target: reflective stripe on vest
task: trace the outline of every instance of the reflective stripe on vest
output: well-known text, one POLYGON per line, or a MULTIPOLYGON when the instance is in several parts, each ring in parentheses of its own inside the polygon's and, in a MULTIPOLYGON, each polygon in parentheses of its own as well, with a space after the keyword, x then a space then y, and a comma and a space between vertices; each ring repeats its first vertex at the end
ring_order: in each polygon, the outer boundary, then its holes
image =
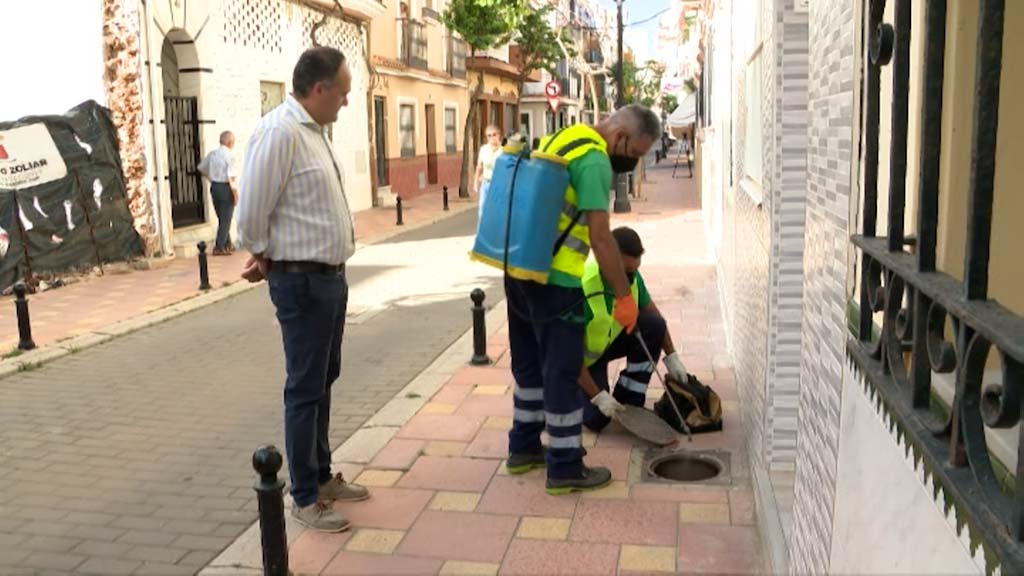
MULTIPOLYGON (((619 335, 623 328, 614 318, 607 308, 604 292, 605 288, 600 272, 598 264, 595 259, 591 258, 586 261, 582 278, 582 287, 592 314, 592 318, 586 325, 584 357, 586 366, 590 366, 599 359, 610 345, 619 335)), ((634 278, 631 288, 631 292, 635 300, 639 300, 638 280, 634 278)))
MULTIPOLYGON (((589 229, 584 212, 573 226, 573 222, 579 212, 576 192, 570 183, 565 192, 565 202, 558 222, 558 237, 568 228, 572 226, 564 242, 554 256, 550 268, 579 279, 583 274, 584 263, 590 251, 589 229)), ((563 129, 543 139, 540 145, 540 150, 556 151, 578 140, 594 140, 578 146, 562 155, 569 162, 581 157, 592 150, 597 150, 606 155, 606 141, 592 128, 583 124, 577 124, 563 129)))

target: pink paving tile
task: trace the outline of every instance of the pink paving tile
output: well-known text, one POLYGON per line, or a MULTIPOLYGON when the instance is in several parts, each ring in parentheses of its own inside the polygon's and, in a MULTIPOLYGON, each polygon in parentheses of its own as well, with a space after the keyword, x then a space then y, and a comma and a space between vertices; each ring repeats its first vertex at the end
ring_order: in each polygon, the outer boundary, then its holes
POLYGON ((336 502, 333 507, 344 515, 357 527, 402 530, 408 529, 419 515, 426 507, 433 495, 432 491, 415 489, 375 487, 371 489, 371 498, 360 502, 336 502))
POLYGON ((602 544, 515 539, 510 546, 500 570, 501 575, 529 575, 584 574, 588 575, 605 574, 616 574, 618 559, 618 546, 610 544, 602 544))
POLYGON ((702 524, 700 525, 681 525, 679 531, 679 559, 677 568, 680 573, 693 574, 754 574, 758 572, 758 545, 754 527, 719 526, 702 524))
POLYGON ((666 506, 662 503, 625 500, 614 500, 582 499, 577 506, 576 516, 570 534, 570 541, 602 542, 617 544, 633 544, 670 546, 675 544, 678 519, 678 506, 666 506))
POLYGON ((399 438, 407 438, 429 440, 443 440, 468 442, 472 440, 484 421, 484 417, 478 416, 435 414, 418 413, 396 433, 399 438))
POLYGON ((366 553, 346 552, 340 552, 322 573, 326 575, 352 575, 363 576, 389 574, 422 576, 426 574, 436 574, 443 564, 443 560, 366 553))
POLYGON ((457 405, 461 402, 469 395, 473 388, 471 385, 465 385, 449 384, 442 387, 431 399, 432 402, 449 404, 453 404, 457 405))
POLYGON ((463 453, 464 456, 476 458, 488 458, 503 459, 508 456, 508 431, 497 429, 481 429, 474 440, 470 444, 463 453))
POLYGON ((461 369, 453 375, 447 384, 472 385, 497 385, 504 384, 508 385, 512 384, 514 380, 509 370, 490 367, 467 367, 461 369))
POLYGON ((500 395, 477 394, 479 395, 472 395, 465 399, 456 410, 456 415, 461 417, 468 416, 474 417, 503 416, 510 417, 513 413, 513 400, 511 394, 500 395))
POLYGON ((612 474, 613 480, 625 480, 628 475, 630 455, 630 450, 625 449, 594 447, 595 448, 588 448, 585 458, 587 466, 603 466, 609 468, 612 474))
POLYGON ((494 460, 421 456, 413 466, 398 482, 398 487, 413 488, 421 488, 437 490, 481 492, 486 488, 500 463, 494 460))
POLYGON ((755 517, 755 504, 752 492, 740 491, 731 491, 729 495, 730 512, 731 522, 734 525, 753 525, 755 517))
POLYGON ((673 486, 658 484, 636 484, 631 487, 631 496, 634 500, 672 502, 714 503, 725 504, 728 500, 727 492, 722 489, 713 489, 704 490, 688 488, 681 488, 673 486))
POLYGON ((404 538, 398 549, 399 554, 479 562, 501 562, 518 523, 518 518, 497 516, 474 513, 431 511, 424 512, 404 538))
POLYGON ((414 440, 395 438, 390 441, 376 456, 369 466, 370 468, 374 468, 408 470, 416 459, 421 453, 426 441, 421 440, 414 440))
POLYGON ((494 478, 477 507, 478 512, 523 516, 572 517, 579 499, 577 494, 562 496, 550 496, 544 490, 546 479, 544 474, 505 476, 499 475, 494 478))
POLYGON ((289 570, 296 574, 319 574, 338 553, 351 536, 352 531, 335 534, 329 534, 306 529, 289 547, 289 570))

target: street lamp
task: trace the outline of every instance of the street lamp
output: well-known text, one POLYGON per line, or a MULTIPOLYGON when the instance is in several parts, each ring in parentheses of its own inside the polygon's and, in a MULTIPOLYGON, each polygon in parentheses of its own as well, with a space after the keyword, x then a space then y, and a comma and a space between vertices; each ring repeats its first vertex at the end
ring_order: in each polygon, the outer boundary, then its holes
MULTIPOLYGON (((621 108, 625 105, 624 96, 624 62, 623 39, 623 19, 622 10, 623 0, 616 0, 617 12, 617 50, 618 62, 616 70, 616 82, 617 86, 616 103, 616 109, 621 108)), ((631 211, 628 189, 628 174, 615 174, 615 198, 613 207, 614 213, 627 213, 631 211)))

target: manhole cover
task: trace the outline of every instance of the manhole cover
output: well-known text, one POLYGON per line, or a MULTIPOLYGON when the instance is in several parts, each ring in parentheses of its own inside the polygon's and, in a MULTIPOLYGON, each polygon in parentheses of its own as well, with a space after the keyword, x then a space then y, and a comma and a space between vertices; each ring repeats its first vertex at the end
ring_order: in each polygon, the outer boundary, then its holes
POLYGON ((643 480, 668 483, 700 483, 727 484, 731 482, 730 476, 729 453, 717 450, 703 451, 674 450, 669 451, 662 450, 651 452, 645 459, 643 470, 643 480))
POLYGON ((628 431, 642 439, 659 446, 666 446, 677 441, 677 433, 654 412, 641 407, 625 405, 623 410, 617 415, 618 422, 628 431))

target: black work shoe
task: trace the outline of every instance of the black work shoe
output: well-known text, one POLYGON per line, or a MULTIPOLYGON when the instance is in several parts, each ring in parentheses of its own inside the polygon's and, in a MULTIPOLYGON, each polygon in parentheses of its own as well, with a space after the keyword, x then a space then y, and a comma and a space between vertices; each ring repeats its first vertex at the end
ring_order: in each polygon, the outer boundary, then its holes
POLYGON ((546 467, 546 458, 547 448, 542 446, 542 453, 510 454, 507 460, 506 465, 509 474, 517 475, 526 473, 532 470, 546 467))
POLYGON ((567 495, 573 492, 591 491, 603 488, 611 482, 611 474, 608 468, 602 467, 591 467, 583 466, 580 477, 574 478, 548 478, 546 484, 546 492, 550 495, 567 495))

